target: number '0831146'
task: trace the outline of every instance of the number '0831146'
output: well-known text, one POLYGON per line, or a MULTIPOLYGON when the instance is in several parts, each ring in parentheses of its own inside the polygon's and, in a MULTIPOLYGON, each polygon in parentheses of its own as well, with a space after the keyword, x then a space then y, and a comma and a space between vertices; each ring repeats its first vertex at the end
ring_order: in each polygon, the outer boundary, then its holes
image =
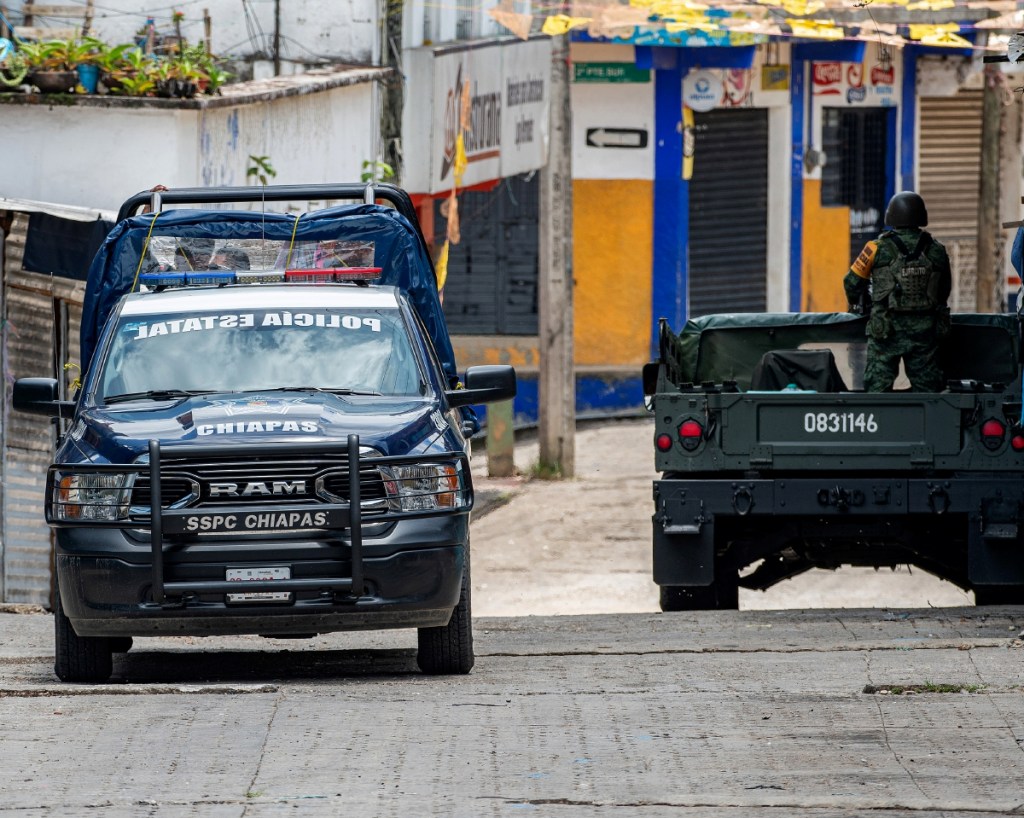
POLYGON ((873 413, 837 412, 807 412, 804 417, 804 428, 806 433, 862 433, 873 434, 878 432, 878 424, 874 417, 873 413))

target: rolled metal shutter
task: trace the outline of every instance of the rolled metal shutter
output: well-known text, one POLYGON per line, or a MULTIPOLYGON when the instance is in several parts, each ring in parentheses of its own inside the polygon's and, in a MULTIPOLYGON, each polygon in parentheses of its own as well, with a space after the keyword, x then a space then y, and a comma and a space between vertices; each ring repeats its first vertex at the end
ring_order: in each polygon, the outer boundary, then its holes
POLYGON ((950 306, 955 311, 974 311, 976 302, 977 264, 977 242, 983 94, 982 90, 962 90, 952 97, 921 97, 920 102, 919 191, 926 203, 929 217, 928 231, 947 248, 953 272, 953 289, 950 306))
POLYGON ((688 315, 693 316, 722 312, 757 312, 766 309, 768 174, 768 112, 764 109, 727 109, 695 114, 694 172, 689 185, 688 315))
MULTIPOLYGON (((469 191, 459 194, 460 243, 450 248, 443 306, 449 329, 454 334, 487 334, 534 335, 538 332, 537 313, 537 291, 539 272, 539 174, 529 174, 505 178, 492 192, 469 191)), ((445 221, 437 211, 439 244, 444 240, 445 221)))
MULTIPOLYGON (((54 455, 55 427, 49 418, 10 410, 10 388, 8 384, 3 441, 3 545, 2 554, 3 576, 2 601, 50 605, 52 537, 44 518, 45 475, 54 455)), ((63 385, 63 397, 70 397, 67 385, 79 375, 78 370, 63 371, 64 361, 79 361, 78 353, 84 282, 43 275, 21 269, 28 219, 26 215, 17 215, 5 243, 4 334, 4 366, 12 377, 58 377, 63 385)))

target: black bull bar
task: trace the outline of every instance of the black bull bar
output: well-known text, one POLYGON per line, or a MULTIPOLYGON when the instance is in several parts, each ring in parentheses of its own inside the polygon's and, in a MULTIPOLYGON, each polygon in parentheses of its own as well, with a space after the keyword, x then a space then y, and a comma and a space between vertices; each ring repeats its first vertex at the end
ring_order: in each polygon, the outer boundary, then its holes
MULTIPOLYGON (((89 525, 118 528, 149 529, 151 541, 152 585, 152 604, 164 605, 168 598, 201 593, 295 592, 310 589, 343 593, 358 599, 364 591, 360 461, 372 461, 373 465, 460 463, 463 470, 459 490, 465 500, 462 505, 443 510, 387 511, 372 514, 374 523, 470 511, 474 503, 467 455, 463 452, 360 458, 359 435, 348 435, 346 446, 349 486, 349 503, 314 503, 305 505, 218 507, 213 512, 193 507, 184 509, 166 509, 161 506, 161 454, 176 457, 242 454, 238 446, 219 447, 188 445, 161 446, 158 440, 149 440, 149 464, 68 464, 50 467, 46 496, 55 498, 54 473, 59 471, 102 472, 148 471, 150 479, 150 513, 148 523, 142 519, 110 521, 71 522, 54 518, 47 502, 47 523, 61 527, 89 525), (207 529, 189 529, 186 522, 189 518, 264 515, 282 516, 323 514, 328 523, 313 528, 333 532, 349 530, 351 577, 318 577, 294 579, 227 581, 164 581, 165 534, 208 533, 207 529)), ((267 456, 286 454, 308 454, 311 458, 342 448, 336 444, 274 444, 260 447, 260 453, 267 456)), ((290 533, 280 529, 273 533, 290 533)))

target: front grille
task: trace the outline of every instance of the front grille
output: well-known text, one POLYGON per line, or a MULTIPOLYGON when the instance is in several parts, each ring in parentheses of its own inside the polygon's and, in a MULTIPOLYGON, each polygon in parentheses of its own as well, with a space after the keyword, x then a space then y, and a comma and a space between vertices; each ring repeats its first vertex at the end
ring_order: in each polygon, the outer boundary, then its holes
MULTIPOLYGON (((349 502, 349 474, 347 454, 318 454, 315 460, 305 457, 278 456, 271 458, 239 455, 198 459, 161 457, 161 506, 167 508, 179 504, 183 507, 243 506, 247 504, 283 506, 319 502, 349 502), (317 496, 318 481, 332 497, 317 496)), ((360 491, 362 504, 386 499, 385 487, 378 468, 363 456, 360 465, 360 491)), ((137 477, 133 490, 131 503, 133 507, 148 510, 151 502, 149 473, 144 472, 137 477)))

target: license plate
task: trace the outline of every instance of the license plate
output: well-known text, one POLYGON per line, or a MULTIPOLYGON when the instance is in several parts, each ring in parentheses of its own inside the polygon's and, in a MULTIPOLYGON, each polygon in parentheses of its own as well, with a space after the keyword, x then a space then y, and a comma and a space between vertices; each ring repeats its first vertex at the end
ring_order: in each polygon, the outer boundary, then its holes
POLYGON ((348 527, 349 522, 347 509, 306 507, 302 508, 293 507, 276 510, 244 511, 226 510, 211 512, 181 513, 165 513, 163 520, 163 531, 168 534, 231 534, 313 531, 348 527))
POLYGON ((762 443, 804 443, 830 445, 837 443, 898 443, 906 446, 921 445, 924 441, 924 410, 920 405, 899 407, 884 405, 854 405, 839 407, 821 407, 809 402, 805 405, 784 406, 777 404, 762 406, 759 415, 759 438, 762 443))
MULTIPOLYGON (((249 581, 290 579, 290 567, 259 567, 258 568, 226 569, 226 580, 242 583, 249 581)), ((227 602, 268 601, 291 601, 291 592, 244 592, 227 594, 227 602)))

